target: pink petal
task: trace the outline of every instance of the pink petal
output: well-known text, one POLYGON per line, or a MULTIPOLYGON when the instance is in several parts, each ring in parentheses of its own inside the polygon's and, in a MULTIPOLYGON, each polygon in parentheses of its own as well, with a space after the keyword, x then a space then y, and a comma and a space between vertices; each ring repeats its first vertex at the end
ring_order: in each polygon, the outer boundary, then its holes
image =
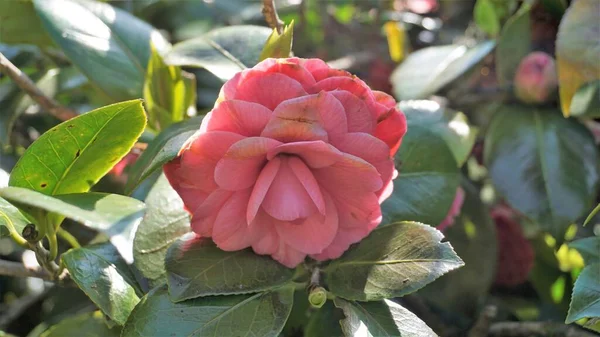
POLYGON ((406 132, 407 128, 407 124, 405 115, 397 109, 393 107, 387 114, 380 116, 375 132, 375 136, 385 142, 390 148, 390 154, 393 156, 399 148, 401 144, 402 138, 406 132))
POLYGON ((271 256, 282 264, 290 268, 295 268, 299 264, 305 260, 307 254, 301 252, 281 242, 277 252, 271 256))
POLYGON ((312 258, 321 261, 339 258, 351 245, 360 241, 369 234, 371 230, 366 228, 358 227, 357 228, 347 229, 340 229, 337 234, 332 243, 324 250, 319 254, 310 255, 312 258))
POLYGON ((259 104, 237 100, 229 100, 218 103, 212 111, 206 127, 207 131, 227 131, 239 134, 248 137, 259 136, 262 131, 271 117, 272 111, 259 104))
POLYGON ((376 102, 380 104, 389 109, 393 108, 396 106, 396 102, 394 98, 385 92, 373 90, 373 94, 376 102))
POLYGON ((322 90, 327 91, 342 90, 347 91, 363 101, 368 105, 372 102, 374 102, 374 97, 370 88, 360 79, 354 76, 350 77, 346 76, 335 76, 326 78, 318 82, 308 93, 314 93, 322 91, 322 90))
POLYGON ((325 188, 332 196, 335 199, 338 195, 343 196, 351 196, 358 193, 373 192, 377 191, 383 187, 383 184, 379 173, 376 168, 364 160, 355 156, 348 154, 344 154, 343 159, 328 167, 320 169, 313 169, 312 171, 321 187, 325 188))
POLYGON ((326 215, 326 209, 325 202, 322 195, 321 190, 314 176, 310 170, 302 160, 296 157, 290 157, 288 160, 288 164, 292 170, 296 177, 300 182, 316 206, 318 210, 322 215, 326 215))
POLYGON ((214 179, 221 188, 234 191, 248 188, 253 186, 263 166, 266 162, 266 153, 282 143, 269 138, 259 137, 249 137, 241 140, 232 145, 215 167, 214 175, 214 179))
POLYGON ((288 221, 292 221, 301 218, 307 217, 318 211, 312 199, 302 184, 291 169, 288 162, 288 158, 282 157, 279 169, 263 201, 262 206, 265 211, 270 215, 279 220, 288 221))
POLYGON ((329 93, 337 98, 343 106, 346 112, 348 127, 348 132, 363 132, 371 134, 374 132, 376 125, 376 115, 370 110, 365 102, 349 92, 341 90, 336 90, 329 93))
POLYGON ((189 145, 187 150, 182 151, 179 169, 175 172, 179 179, 179 184, 184 187, 199 189, 209 193, 218 187, 214 179, 214 172, 217 162, 221 159, 232 144, 244 138, 243 136, 234 133, 222 131, 214 131, 197 135, 189 145))
POLYGON ((346 71, 342 70, 334 69, 330 68, 325 62, 319 59, 303 59, 298 62, 309 71, 313 76, 316 81, 320 81, 328 77, 339 76, 351 76, 351 74, 346 71))
POLYGON ((301 158, 310 168, 321 168, 329 166, 342 159, 343 154, 333 146, 322 141, 300 141, 298 142, 281 144, 267 153, 267 159, 271 159, 282 153, 295 155, 301 158))
POLYGON ((370 192, 360 194, 348 195, 339 194, 334 197, 336 207, 338 210, 338 215, 340 222, 340 228, 366 228, 371 229, 377 226, 382 221, 382 214, 378 196, 374 193, 370 192))
POLYGON ((246 221, 245 214, 246 208, 250 197, 251 189, 234 192, 232 196, 225 202, 218 214, 214 222, 212 237, 217 246, 221 249, 227 251, 236 251, 251 246, 255 238, 246 221))
POLYGON ((278 59, 270 58, 263 61, 256 65, 253 69, 263 71, 269 73, 280 73, 285 75, 297 81, 302 85, 305 90, 313 86, 316 82, 310 72, 296 62, 289 59, 278 59))
POLYGON ((252 247, 256 254, 267 255, 275 254, 278 250, 281 241, 273 223, 277 222, 263 210, 261 209, 256 216, 254 222, 250 225, 251 229, 256 232, 256 241, 253 242, 252 247))
POLYGON ((180 162, 181 158, 177 157, 163 166, 163 170, 170 184, 173 188, 183 200, 185 209, 189 212, 192 212, 205 200, 209 193, 193 188, 182 187, 181 180, 177 173, 180 167, 180 162))
POLYGON ((260 173, 253 188, 249 201, 246 216, 247 222, 251 224, 259 211, 261 205, 280 167, 281 161, 280 159, 276 157, 269 161, 260 173))
POLYGON ((252 102, 260 104, 271 110, 275 109, 280 103, 289 99, 306 95, 307 93, 299 82, 283 74, 277 73, 265 73, 261 71, 253 70, 243 71, 241 77, 232 79, 225 84, 222 89, 222 94, 225 99, 234 99, 252 102))
POLYGON ((329 137, 333 137, 338 136, 347 132, 347 125, 345 112, 343 107, 340 102, 331 95, 325 92, 314 95, 310 95, 287 100, 278 106, 275 110, 270 120, 262 134, 263 136, 273 138, 284 142, 301 141, 320 140, 327 141, 329 137))
POLYGON ((465 194, 464 190, 460 187, 458 187, 456 193, 455 198, 448 212, 446 217, 436 228, 441 231, 442 231, 451 226, 454 222, 456 217, 460 214, 463 203, 464 202, 465 194))
POLYGON ((377 192, 378 195, 382 194, 385 187, 387 187, 392 178, 394 171, 394 163, 390 155, 390 149, 383 141, 369 134, 363 133, 348 133, 338 140, 334 145, 341 151, 363 159, 375 167, 381 176, 381 179, 384 185, 381 190, 377 192))
POLYGON ((308 254, 316 254, 321 252, 333 241, 338 229, 338 213, 334 204, 330 196, 325 193, 326 210, 326 214, 324 218, 319 214, 314 214, 298 224, 283 221, 275 226, 281 239, 291 247, 301 252, 308 254))
POLYGON ((197 207, 192 212, 192 217, 191 226, 193 231, 198 234, 205 237, 211 237, 212 235, 214 222, 217 216, 224 205, 230 198, 233 194, 233 192, 219 189, 213 192, 197 207))

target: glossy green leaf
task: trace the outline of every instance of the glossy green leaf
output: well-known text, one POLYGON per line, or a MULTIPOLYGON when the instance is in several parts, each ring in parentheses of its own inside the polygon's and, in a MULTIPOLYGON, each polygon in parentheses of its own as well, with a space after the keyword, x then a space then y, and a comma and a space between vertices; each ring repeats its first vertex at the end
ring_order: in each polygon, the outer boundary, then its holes
POLYGON ((445 273, 460 267, 464 264, 448 242, 440 243, 443 236, 440 232, 430 226, 412 222, 402 222, 379 227, 357 245, 349 249, 341 258, 334 260, 323 269, 324 278, 329 290, 335 295, 349 300, 372 301, 394 297, 399 297, 413 292, 423 287, 445 273))
POLYGON ((586 226, 596 215, 600 210, 600 202, 590 213, 586 218, 583 224, 583 226, 586 226))
POLYGON ((477 129, 470 126, 468 119, 463 113, 443 108, 438 102, 427 100, 411 100, 399 102, 399 107, 406 116, 409 124, 429 129, 433 133, 442 137, 454 155, 458 166, 462 166, 469 156, 476 139, 477 133, 477 129))
POLYGON ((288 287, 275 291, 250 295, 222 296, 209 296, 177 303, 171 302, 167 292, 166 286, 153 290, 145 296, 131 314, 123 330, 121 337, 136 337, 159 336, 181 337, 188 336, 200 337, 229 336, 278 336, 287 320, 293 304, 293 289, 288 287))
POLYGON ((274 260, 269 256, 257 255, 251 249, 229 252, 219 249, 210 239, 197 237, 194 233, 181 238, 169 248, 165 261, 170 296, 172 300, 177 302, 202 296, 215 295, 243 294, 263 291, 279 287, 291 281, 295 270, 286 267, 274 260))
POLYGON ((176 157, 183 145, 200 127, 202 116, 199 116, 186 121, 174 124, 168 127, 149 143, 148 146, 136 161, 129 172, 129 177, 125 189, 126 193, 129 194, 145 179, 167 162, 176 157))
MULTIPOLYGON (((394 190, 392 194, 382 205, 383 223, 408 220, 438 225, 445 217, 453 201, 460 179, 460 173, 453 153, 448 146, 454 146, 457 155, 463 156, 463 143, 456 138, 446 126, 432 127, 436 120, 434 117, 426 118, 419 114, 424 111, 442 112, 434 107, 421 110, 411 109, 407 110, 408 131, 404 137, 399 152, 395 155, 396 168, 399 172, 399 176, 394 180, 394 190)), ((422 106, 428 107, 429 103, 422 106)))
POLYGON ((181 42, 175 45, 165 58, 166 63, 174 65, 198 67, 206 69, 224 81, 229 80, 236 73, 248 67, 252 67, 259 61, 261 52, 264 45, 271 33, 269 28, 257 26, 242 25, 218 28, 200 37, 181 42))
POLYGON ((133 249, 134 263, 138 270, 154 285, 166 282, 166 272, 164 262, 168 247, 181 236, 190 231, 190 217, 184 206, 180 197, 170 185, 165 176, 161 175, 151 189, 145 200, 147 211, 142 221, 137 229, 133 243, 133 249))
POLYGON ((196 83, 194 75, 182 71, 180 67, 174 66, 169 66, 165 64, 161 55, 153 48, 146 72, 146 76, 144 84, 144 98, 148 114, 148 126, 154 130, 161 130, 173 123, 181 121, 187 116, 191 108, 195 114, 196 94, 196 83))
POLYGON ((566 117, 570 116, 570 109, 573 97, 576 93, 585 83, 600 80, 600 63, 597 58, 600 53, 600 35, 597 28, 600 17, 600 1, 594 0, 578 0, 572 2, 562 19, 560 24, 556 42, 556 52, 560 100, 563 113, 566 117))
POLYGON ((43 27, 41 22, 36 14, 32 1, 22 0, 9 1, 0 1, 0 43, 7 44, 32 44, 41 47, 48 47, 53 46, 52 40, 43 27))
POLYGON ((596 263, 585 267, 577 279, 574 286, 573 291, 572 298, 567 317, 565 321, 568 324, 576 321, 582 318, 593 317, 600 317, 600 282, 597 281, 600 274, 600 263, 596 263))
POLYGON ((292 20, 290 24, 284 27, 283 31, 281 35, 280 35, 275 28, 265 43, 259 58, 260 62, 261 61, 268 58, 285 58, 289 57, 292 50, 293 36, 294 21, 292 20))
POLYGON ((101 2, 85 0, 34 0, 35 8, 47 31, 56 43, 73 63, 112 100, 117 101, 141 97, 146 66, 150 56, 150 42, 161 52, 165 52, 169 48, 169 44, 163 36, 151 26, 122 10, 101 2))
POLYGON ((0 188, 0 196, 6 199, 28 213, 33 213, 39 209, 66 217, 81 223, 86 226, 106 234, 128 263, 132 262, 132 244, 135 227, 139 224, 144 214, 145 206, 142 202, 125 196, 114 194, 97 193, 93 192, 48 196, 29 189, 14 187, 0 188))
POLYGON ((495 7, 491 0, 477 0, 474 9, 474 19, 479 28, 489 35, 493 37, 497 36, 500 31, 500 18, 496 11, 495 7))
MULTIPOLYGON (((334 305, 333 301, 329 300, 325 304, 324 306, 320 308, 315 312, 312 313, 304 329, 304 337, 318 337, 327 336, 334 337, 345 336, 341 328, 340 321, 345 318, 343 311, 334 305)), ((295 301, 294 310, 297 305, 295 301)))
POLYGON ((497 255, 497 243, 495 225, 490 217, 488 208, 481 202, 479 190, 473 186, 462 184, 465 191, 465 199, 460 214, 455 220, 454 224, 444 230, 444 234, 458 255, 463 259, 465 266, 442 277, 435 282, 420 290, 418 294, 437 306, 455 314, 460 314, 464 317, 476 317, 495 279, 497 255))
POLYGON ((570 111, 570 116, 581 117, 596 118, 600 117, 600 79, 583 85, 577 91, 573 97, 571 102, 570 111))
POLYGON ((139 301, 137 293, 141 293, 134 277, 129 268, 112 244, 106 243, 98 245, 92 245, 70 250, 62 255, 62 261, 69 272, 71 278, 105 314, 118 324, 123 325, 131 312, 139 301))
POLYGON ((413 337, 433 337, 438 336, 427 325, 414 314, 397 303, 386 299, 374 302, 361 302, 347 301, 337 297, 334 301, 335 305, 343 310, 346 318, 340 321, 341 326, 345 336, 354 336, 377 337, 390 336, 413 337))
POLYGON ((585 127, 576 121, 562 118, 559 112, 554 110, 545 110, 518 105, 500 107, 496 113, 488 129, 485 141, 485 158, 490 175, 497 190, 507 200, 510 205, 535 221, 556 238, 563 238, 567 226, 586 212, 595 200, 598 177, 598 155, 593 137, 585 127))
MULTIPOLYGON (((0 198, 0 224, 2 227, 6 227, 8 233, 6 234, 15 233, 21 235, 22 231, 29 222, 17 208, 3 198, 0 198)), ((5 232, 1 232, 2 236, 4 236, 5 232)))
POLYGON ((11 174, 9 185, 28 188, 49 195, 86 192, 124 156, 128 153, 145 127, 145 114, 140 100, 133 100, 107 106, 87 113, 60 124, 49 130, 36 140, 27 150, 15 166, 11 174))
POLYGON ((120 329, 116 327, 110 328, 107 326, 105 316, 99 311, 95 312, 85 313, 69 317, 52 326, 40 335, 40 337, 63 337, 67 336, 104 337, 120 337, 120 329))
POLYGON ((421 99, 426 98, 437 92, 445 86, 453 81, 478 64, 486 56, 493 50, 496 42, 490 41, 485 41, 472 48, 462 45, 453 45, 437 46, 421 49, 409 55, 406 59, 399 67, 395 69, 391 76, 391 81, 394 87, 394 95, 398 100, 421 99))
POLYGON ((600 262, 600 237, 596 236, 579 239, 569 243, 569 247, 574 248, 581 254, 585 261, 586 265, 591 265, 589 264, 600 262))
POLYGON ((508 19, 503 28, 499 38, 495 56, 496 68, 496 72, 499 82, 503 85, 507 85, 511 84, 515 76, 518 67, 522 59, 529 54, 532 48, 531 41, 531 32, 530 11, 532 6, 531 1, 523 3, 518 11, 513 16, 508 19))

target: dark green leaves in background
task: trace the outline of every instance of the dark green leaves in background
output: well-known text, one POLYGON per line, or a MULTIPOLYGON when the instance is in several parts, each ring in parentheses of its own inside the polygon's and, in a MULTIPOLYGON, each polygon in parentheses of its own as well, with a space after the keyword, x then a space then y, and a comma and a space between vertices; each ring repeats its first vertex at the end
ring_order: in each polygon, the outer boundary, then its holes
POLYGON ((122 10, 101 2, 82 0, 34 0, 35 8, 46 30, 70 60, 113 101, 125 100, 140 97, 142 92, 147 63, 150 57, 150 42, 154 45, 159 52, 166 52, 170 45, 163 36, 151 26, 122 10))
POLYGON ((138 296, 141 292, 130 269, 111 243, 99 244, 73 249, 62 255, 62 260, 73 280, 104 313, 119 325, 123 325, 127 319, 130 313, 139 301, 138 296))
POLYGON ((456 189, 459 184, 460 174, 457 162, 464 161, 470 151, 473 144, 475 133, 466 122, 463 116, 445 110, 435 101, 405 101, 399 106, 407 116, 408 130, 404 137, 399 152, 395 155, 396 168, 400 174, 394 181, 394 192, 382 205, 383 223, 405 220, 417 221, 433 225, 439 224, 445 217, 455 197, 456 189))
POLYGON ((582 318, 595 317, 600 317, 600 284, 598 281, 598 275, 600 275, 600 263, 596 263, 586 266, 577 279, 574 285, 572 299, 569 310, 568 315, 566 319, 566 323, 571 323, 582 318))
POLYGON ((201 296, 216 295, 241 294, 268 290, 285 284, 291 281, 294 274, 294 269, 287 268, 270 257, 258 255, 249 249, 232 252, 227 252, 220 249, 209 239, 196 237, 193 233, 185 236, 170 247, 165 260, 170 296, 173 301, 180 301, 201 296))
POLYGON ((36 14, 32 1, 0 1, 0 43, 13 44, 31 44, 43 47, 53 46, 53 42, 47 32, 42 25, 36 14))
POLYGON ((560 241, 567 227, 593 206, 598 180, 598 156, 593 137, 585 127, 575 120, 563 118, 557 110, 535 109, 522 106, 503 106, 496 113, 489 127, 485 145, 485 155, 491 178, 498 192, 516 209, 536 221, 547 231, 560 241))
POLYGON ((337 297, 334 301, 335 305, 343 310, 346 318, 340 321, 345 336, 363 336, 372 337, 387 336, 416 337, 434 337, 438 335, 414 314, 397 303, 389 300, 384 300, 373 302, 363 302, 347 301, 337 297))
POLYGON ((463 265, 462 261, 456 254, 449 243, 440 243, 443 236, 440 232, 429 226, 412 222, 402 222, 379 227, 357 245, 351 248, 340 258, 333 261, 323 269, 325 283, 332 294, 350 300, 371 301, 402 296, 413 292, 423 287, 440 276, 463 265))
POLYGON ((166 287, 157 288, 146 295, 134 310, 128 320, 121 335, 123 337, 168 336, 172 337, 195 336, 224 336, 249 335, 269 337, 274 337, 279 335, 290 313, 293 302, 293 288, 289 287, 274 291, 249 295, 223 296, 211 296, 175 303, 170 300, 166 287))
POLYGON ((120 329, 116 327, 109 328, 103 315, 100 311, 95 311, 97 312, 85 313, 70 317, 63 320, 41 334, 40 337, 56 337, 75 336, 98 337, 120 337, 120 329))
POLYGON ((512 83, 518 67, 521 61, 532 50, 531 35, 531 22, 530 18, 531 2, 527 0, 513 16, 508 19, 503 28, 498 43, 495 60, 496 64, 496 72, 499 84, 508 85, 512 83))
POLYGON ((150 281, 151 285, 157 285, 166 281, 164 260, 167 252, 167 248, 181 236, 190 231, 190 217, 184 206, 180 197, 170 185, 165 176, 161 175, 151 189, 145 200, 147 211, 135 234, 133 245, 134 263, 138 270, 150 281))
POLYGON ((176 44, 165 58, 167 64, 205 68, 223 81, 230 79, 236 73, 248 67, 252 67, 258 62, 265 43, 271 34, 271 30, 265 27, 255 26, 233 26, 229 27, 218 28, 200 37, 192 39, 176 44))

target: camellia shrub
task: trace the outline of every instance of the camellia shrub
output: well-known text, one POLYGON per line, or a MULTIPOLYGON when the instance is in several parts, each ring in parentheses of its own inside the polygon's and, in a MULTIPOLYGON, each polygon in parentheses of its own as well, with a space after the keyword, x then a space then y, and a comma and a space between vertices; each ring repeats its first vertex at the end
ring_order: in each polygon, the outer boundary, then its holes
POLYGON ((600 225, 598 199, 600 118, 600 0, 348 1, 178 1, 0 0, 0 286, 0 336, 178 337, 183 336, 591 336, 600 331, 600 225))

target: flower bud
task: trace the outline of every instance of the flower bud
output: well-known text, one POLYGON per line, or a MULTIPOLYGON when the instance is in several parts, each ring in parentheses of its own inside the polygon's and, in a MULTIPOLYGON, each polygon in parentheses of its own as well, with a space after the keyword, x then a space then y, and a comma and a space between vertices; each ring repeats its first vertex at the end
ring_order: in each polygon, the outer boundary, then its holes
POLYGON ((317 286, 310 290, 308 299, 310 304, 312 306, 316 308, 320 308, 326 303, 327 299, 327 292, 324 288, 317 286))
POLYGON ((515 94, 520 100, 526 103, 544 103, 556 91, 558 84, 555 62, 551 55, 541 52, 532 52, 522 60, 517 70, 515 78, 515 94))

